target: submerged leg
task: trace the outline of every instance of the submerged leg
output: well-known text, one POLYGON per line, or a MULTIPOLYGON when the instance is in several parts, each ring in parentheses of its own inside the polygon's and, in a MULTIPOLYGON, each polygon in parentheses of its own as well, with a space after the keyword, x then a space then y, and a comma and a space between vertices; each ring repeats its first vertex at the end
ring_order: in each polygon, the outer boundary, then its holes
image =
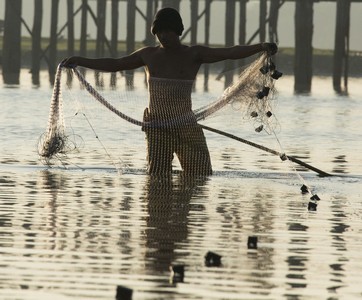
POLYGON ((183 170, 185 174, 190 175, 212 175, 212 168, 210 156, 205 137, 203 131, 199 125, 195 124, 196 125, 190 125, 181 129, 180 131, 179 140, 176 149, 176 153, 178 157, 183 170))
POLYGON ((148 172, 150 174, 162 175, 163 174, 172 174, 173 149, 173 140, 169 138, 169 134, 163 130, 150 128, 146 130, 147 148, 148 172))

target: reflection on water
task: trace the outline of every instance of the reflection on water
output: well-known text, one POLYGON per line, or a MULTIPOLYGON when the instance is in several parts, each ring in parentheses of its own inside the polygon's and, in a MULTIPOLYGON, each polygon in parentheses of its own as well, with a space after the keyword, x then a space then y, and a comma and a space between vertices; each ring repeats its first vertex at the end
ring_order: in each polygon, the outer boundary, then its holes
MULTIPOLYGON (((64 161, 64 166, 48 169, 39 162, 36 150, 36 140, 46 128, 50 89, 0 89, 0 123, 4 142, 0 146, 0 298, 9 300, 50 299, 115 299, 117 285, 133 289, 133 299, 362 299, 362 262, 361 184, 362 162, 360 157, 361 139, 360 96, 340 97, 328 94, 304 97, 291 95, 287 85, 281 87, 278 111, 280 125, 279 140, 287 153, 338 176, 322 178, 300 166, 285 164, 279 158, 212 133, 206 133, 215 172, 213 176, 206 178, 186 178, 176 172, 170 177, 150 177, 145 174, 145 145, 143 132, 115 125, 100 112, 92 121, 97 133, 114 157, 108 157, 95 139, 93 132, 81 132, 85 147, 64 161), (301 182, 294 168, 321 198, 315 212, 308 211, 309 195, 300 193, 301 182), (220 266, 205 265, 205 255, 210 250, 222 256, 220 266), (173 280, 170 265, 182 265, 185 271, 183 280, 173 280), (247 249, 248 236, 258 237, 258 249, 247 249), (125 174, 118 174, 112 160, 127 166, 125 174)), ((209 125, 278 150, 275 136, 257 135, 247 123, 241 127, 232 126, 238 116, 226 120, 219 116, 211 120, 209 125)), ((80 131, 75 115, 68 114, 73 131, 80 131)))
POLYGON ((316 179, 323 196, 316 212, 307 212, 308 197, 300 194, 296 178, 270 173, 239 173, 238 176, 225 178, 226 173, 206 178, 184 178, 181 174, 166 178, 143 175, 119 175, 113 171, 76 171, 24 169, 20 172, 10 167, 1 172, 0 252, 2 260, 0 293, 4 299, 93 299, 114 299, 117 285, 133 289, 135 299, 289 299, 341 297, 352 299, 362 296, 362 290, 357 282, 361 280, 361 263, 360 248, 362 244, 361 231, 360 180, 347 182, 339 179, 316 179), (222 255, 221 267, 208 267, 203 258, 209 250, 222 255), (170 265, 182 265, 186 268, 184 280, 180 282, 171 281, 170 265), (247 248, 248 236, 258 236, 258 248, 252 251, 247 248))

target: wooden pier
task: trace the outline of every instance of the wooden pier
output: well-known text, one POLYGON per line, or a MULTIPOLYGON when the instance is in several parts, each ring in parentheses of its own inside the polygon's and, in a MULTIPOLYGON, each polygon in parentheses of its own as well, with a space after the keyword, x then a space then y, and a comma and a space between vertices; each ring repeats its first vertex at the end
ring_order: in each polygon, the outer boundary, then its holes
MULTIPOLYGON (((5 6, 4 20, 0 24, 0 32, 3 31, 3 45, 1 56, 3 80, 5 84, 19 84, 22 52, 21 45, 22 36, 21 30, 24 26, 31 38, 31 65, 32 81, 34 85, 39 85, 39 73, 42 65, 46 65, 49 72, 49 81, 53 83, 56 66, 61 58, 58 51, 59 37, 65 35, 67 42, 67 51, 61 55, 70 56, 76 54, 85 56, 89 53, 87 37, 87 25, 90 18, 97 27, 96 38, 95 55, 99 57, 108 55, 114 57, 134 51, 137 43, 147 45, 155 45, 155 40, 149 29, 155 12, 162 7, 170 6, 180 10, 181 4, 188 2, 190 6, 190 24, 186 24, 182 39, 188 38, 191 44, 198 44, 210 45, 210 24, 218 21, 211 18, 211 7, 216 2, 225 6, 224 45, 229 46, 237 44, 248 44, 266 41, 278 42, 278 33, 277 28, 280 8, 287 2, 295 2, 295 37, 294 70, 295 81, 294 88, 296 93, 310 93, 313 74, 313 48, 312 44, 313 30, 313 10, 315 5, 321 2, 335 2, 337 12, 336 16, 335 41, 333 59, 333 71, 330 75, 333 81, 333 86, 336 92, 345 94, 348 90, 349 62, 349 47, 350 17, 351 3, 362 3, 362 0, 201 0, 108 0, 111 4, 110 20, 106 19, 107 0, 67 0, 67 20, 64 25, 58 22, 60 0, 51 0, 51 10, 45 13, 43 0, 34 0, 34 15, 32 24, 27 24, 21 15, 23 0, 5 0, 5 6), (246 37, 247 4, 259 2, 259 29, 250 37, 246 37), (41 34, 44 17, 51 15, 51 20, 49 44, 44 48, 41 34), (125 49, 120 51, 118 38, 120 31, 124 29, 126 38, 124 39, 125 49), (203 40, 197 39, 198 27, 202 21, 205 29, 203 40), (136 30, 144 30, 144 41, 136 41, 136 30), (144 22, 143 28, 136 28, 136 16, 140 16, 144 22), (80 36, 75 38, 75 21, 80 22, 80 36), (120 18, 126 18, 127 22, 126 28, 120 28, 119 23, 120 18), (120 2, 126 3, 127 9, 120 11, 120 2), (106 35, 107 21, 111 30, 110 36, 106 35), (91 9, 90 2, 96 3, 96 9, 91 9), (234 40, 237 35, 239 40, 234 40)), ((226 72, 219 76, 224 77, 226 86, 232 79, 231 72, 226 72)), ((208 85, 209 67, 204 66, 205 90, 208 85)), ((235 66, 233 61, 225 61, 225 70, 232 70, 235 66)), ((128 74, 132 75, 132 71, 127 71, 128 74)))

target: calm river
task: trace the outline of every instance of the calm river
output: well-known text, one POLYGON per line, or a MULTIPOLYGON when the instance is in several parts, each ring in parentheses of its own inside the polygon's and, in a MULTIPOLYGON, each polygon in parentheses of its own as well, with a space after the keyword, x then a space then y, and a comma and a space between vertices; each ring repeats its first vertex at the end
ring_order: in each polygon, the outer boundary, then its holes
MULTIPOLYGON (((295 164, 281 161, 278 157, 211 132, 206 132, 215 174, 207 178, 185 178, 176 172, 171 178, 153 178, 145 174, 145 141, 141 129, 123 125, 124 121, 108 120, 105 110, 100 113, 101 117, 79 122, 65 111, 66 123, 84 139, 82 149, 51 169, 40 161, 37 152, 37 141, 46 128, 52 90, 45 78, 41 87, 33 87, 27 83, 31 75, 23 71, 21 86, 0 86, 0 124, 1 128, 0 165, 0 300, 115 299, 117 286, 133 289, 133 299, 337 299, 362 299, 362 117, 362 79, 349 79, 350 96, 334 95, 331 78, 314 78, 312 95, 298 96, 293 93, 293 78, 285 76, 276 83, 279 94, 275 110, 279 123, 277 136, 285 152, 336 176, 322 177, 295 164), (319 196, 316 211, 308 210, 311 194, 301 194, 300 186, 306 183, 319 196), (210 251, 221 256, 220 264, 207 263, 204 256, 210 251), (170 265, 184 267, 184 277, 170 272, 170 265), (257 237, 257 249, 248 249, 248 237, 257 237), (121 164, 124 172, 117 172, 116 164, 121 164)), ((255 132, 247 122, 241 126, 231 117, 218 116, 203 123, 274 149, 279 147, 275 136, 255 132)), ((208 101, 222 93, 221 83, 211 79, 210 90, 206 93, 197 85, 195 89, 195 101, 208 101)), ((132 93, 144 93, 141 88, 127 92, 132 99, 132 93)), ((136 84, 144 79, 141 75, 136 84)))

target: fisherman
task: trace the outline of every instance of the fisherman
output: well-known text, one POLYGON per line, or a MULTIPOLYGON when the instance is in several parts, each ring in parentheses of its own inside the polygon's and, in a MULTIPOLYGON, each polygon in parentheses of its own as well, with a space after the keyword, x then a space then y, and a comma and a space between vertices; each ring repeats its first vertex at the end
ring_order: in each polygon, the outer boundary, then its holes
POLYGON ((128 55, 118 58, 98 58, 94 59, 77 56, 69 57, 63 61, 63 66, 70 67, 80 66, 104 72, 116 72, 144 67, 147 77, 149 93, 149 104, 144 113, 144 121, 155 126, 147 126, 142 129, 146 132, 147 146, 148 170, 149 174, 170 174, 172 170, 172 161, 176 153, 184 173, 188 175, 212 175, 212 166, 206 140, 201 127, 197 123, 192 111, 191 93, 193 84, 201 64, 213 63, 229 59, 242 59, 266 51, 273 56, 278 50, 276 43, 260 43, 252 45, 240 45, 222 48, 213 48, 200 45, 188 46, 181 43, 180 38, 184 29, 182 19, 178 11, 172 8, 163 8, 156 13, 151 28, 152 34, 156 36, 159 42, 158 46, 152 46, 144 47, 128 55), (168 124, 163 127, 159 124, 168 124))

